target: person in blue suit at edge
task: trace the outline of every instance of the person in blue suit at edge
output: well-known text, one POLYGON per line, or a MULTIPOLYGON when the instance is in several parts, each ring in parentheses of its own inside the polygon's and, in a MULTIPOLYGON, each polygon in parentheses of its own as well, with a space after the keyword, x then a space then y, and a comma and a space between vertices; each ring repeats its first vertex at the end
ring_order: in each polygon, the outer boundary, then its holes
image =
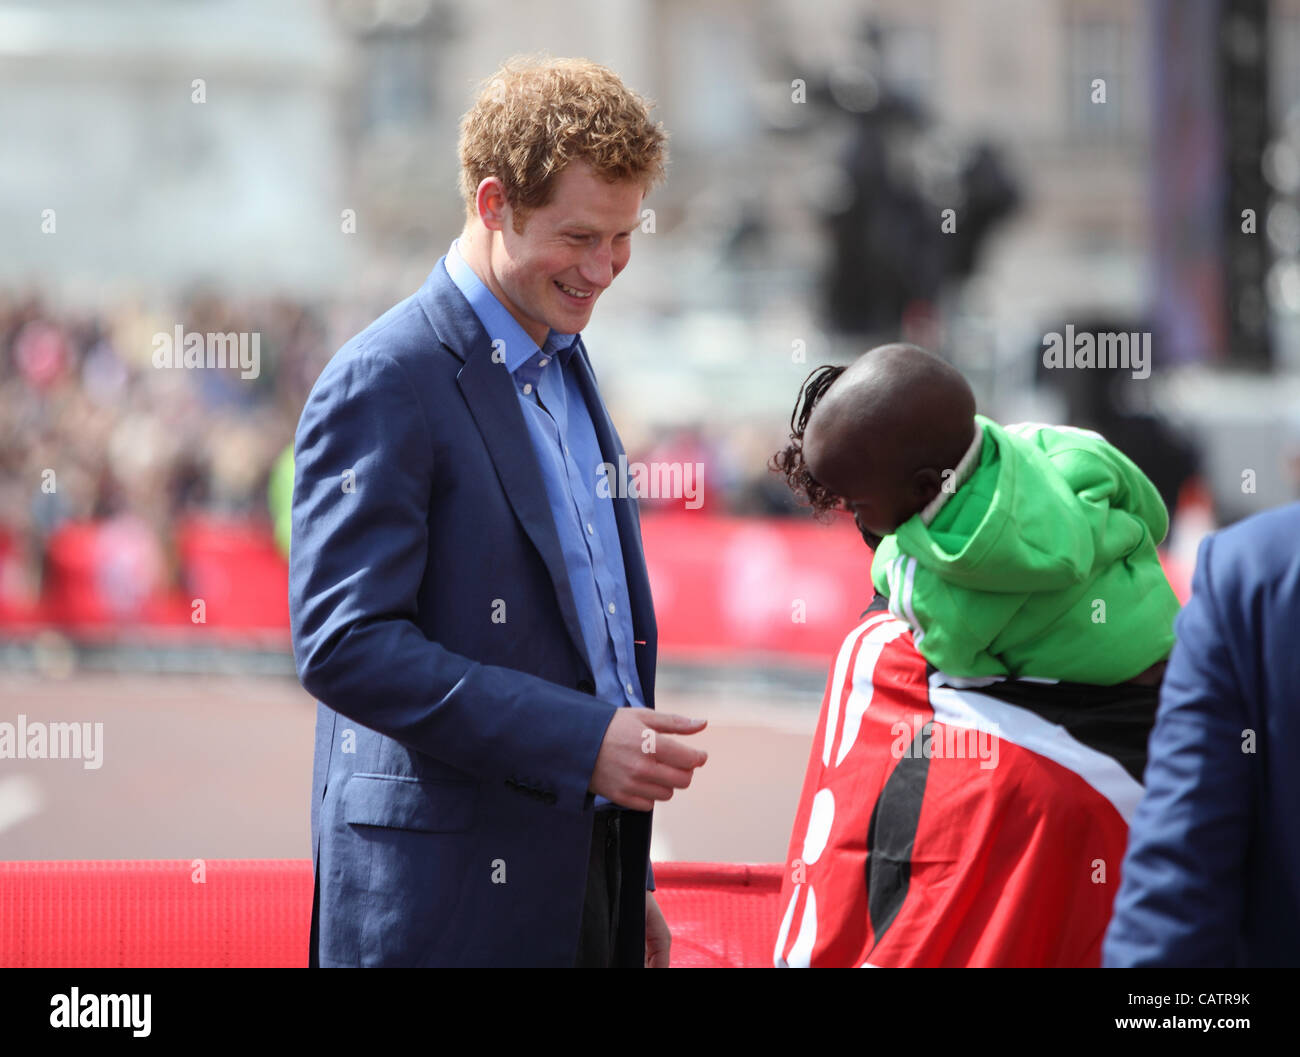
POLYGON ((644 100, 607 69, 584 60, 515 58, 486 81, 461 124, 459 151, 467 223, 420 289, 347 342, 328 363, 307 400, 296 432, 289 589, 293 646, 299 679, 318 702, 311 812, 315 879, 309 965, 667 967, 671 933, 656 902, 649 853, 653 806, 687 785, 707 754, 679 737, 702 731, 704 722, 653 712, 657 638, 635 497, 605 476, 625 451, 602 402, 581 333, 599 297, 627 265, 644 195, 664 178, 667 136, 644 100))
POLYGON ((1300 503, 1256 515, 1205 539, 1200 546, 1190 602, 1175 621, 1176 636, 1149 745, 1144 794, 1133 821, 1114 910, 1103 947, 1103 965, 1111 967, 1156 966, 1231 967, 1300 965, 1300 710, 1300 503))

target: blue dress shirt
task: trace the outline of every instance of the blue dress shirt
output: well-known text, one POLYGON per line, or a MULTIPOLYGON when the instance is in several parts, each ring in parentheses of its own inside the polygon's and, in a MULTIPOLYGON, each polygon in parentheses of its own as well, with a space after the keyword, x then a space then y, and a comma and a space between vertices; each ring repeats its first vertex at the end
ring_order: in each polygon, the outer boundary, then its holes
MULTIPOLYGON (((539 347, 465 262, 455 240, 444 261, 450 277, 467 300, 502 357, 514 381, 562 549, 563 560, 573 592, 598 699, 614 704, 645 707, 636 670, 630 605, 617 525, 610 496, 614 481, 602 489, 606 497, 597 496, 598 482, 606 471, 592 422, 571 363, 579 335, 550 332, 543 347, 539 347)), ((603 797, 595 798, 598 806, 608 803, 603 797)))

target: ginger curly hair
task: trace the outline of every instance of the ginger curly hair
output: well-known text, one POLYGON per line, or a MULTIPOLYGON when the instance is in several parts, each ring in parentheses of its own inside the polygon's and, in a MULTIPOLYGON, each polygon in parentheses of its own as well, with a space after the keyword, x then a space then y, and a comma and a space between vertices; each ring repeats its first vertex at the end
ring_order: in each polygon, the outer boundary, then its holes
POLYGON ((649 191, 665 177, 668 136, 661 123, 652 123, 648 115, 654 104, 628 89, 613 71, 584 59, 515 56, 481 84, 476 101, 460 121, 460 182, 469 220, 477 217, 476 190, 483 179, 494 175, 502 181, 507 200, 515 212, 514 228, 520 234, 529 211, 546 205, 553 193, 555 179, 571 161, 582 160, 609 181, 637 180, 649 191))

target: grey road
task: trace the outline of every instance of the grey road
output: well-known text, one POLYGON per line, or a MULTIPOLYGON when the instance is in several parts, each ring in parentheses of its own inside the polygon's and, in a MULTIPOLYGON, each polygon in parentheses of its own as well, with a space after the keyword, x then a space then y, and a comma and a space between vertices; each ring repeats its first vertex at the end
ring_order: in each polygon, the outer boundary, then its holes
MULTIPOLYGON (((154 675, 71 672, 63 675, 0 672, 0 723, 91 724, 92 737, 80 747, 81 758, 0 759, 0 859, 12 860, 309 857, 309 808, 315 702, 291 678, 272 676, 154 675)), ((763 692, 752 687, 691 688, 687 678, 661 693, 658 708, 708 719, 711 725, 695 739, 711 756, 690 787, 656 810, 655 861, 783 862, 817 715, 820 692, 763 692)))

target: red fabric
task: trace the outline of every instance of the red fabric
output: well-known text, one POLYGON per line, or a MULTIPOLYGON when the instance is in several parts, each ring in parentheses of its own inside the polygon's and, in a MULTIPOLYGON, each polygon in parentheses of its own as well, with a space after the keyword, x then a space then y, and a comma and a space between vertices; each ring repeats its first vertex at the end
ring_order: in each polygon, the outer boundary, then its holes
MULTIPOLYGON (((643 514, 642 531, 663 655, 681 659, 735 662, 737 654, 798 656, 819 664, 838 647, 843 629, 871 599, 870 555, 847 516, 827 525, 809 520, 738 518, 688 512, 643 514)), ((6 591, 5 566, 18 561, 17 546, 0 527, 0 629, 13 633, 52 627, 74 630, 81 638, 141 637, 156 640, 176 633, 208 644, 222 638, 288 648, 287 567, 265 522, 194 516, 179 524, 174 542, 181 586, 169 591, 163 587, 167 543, 153 537, 143 523, 126 517, 115 523, 66 524, 48 542, 48 576, 44 597, 34 603, 6 591), (204 622, 195 622, 194 600, 204 600, 204 622)), ((1165 564, 1176 587, 1186 580, 1165 564)))
MULTIPOLYGON (((0 967, 306 967, 312 893, 311 860, 0 862, 0 967)), ((657 898, 674 933, 672 960, 675 967, 758 966, 769 963, 782 866, 693 863, 655 863, 657 898)))
POLYGON ((655 863, 653 867, 656 887, 655 896, 672 932, 671 965, 678 968, 723 967, 769 967, 783 870, 780 864, 655 863))
POLYGON ((0 967, 290 967, 306 965, 312 896, 310 860, 208 860, 202 861, 0 862, 0 967))
MULTIPOLYGON (((793 965, 902 967, 1007 966, 1098 966, 1129 830, 1116 807, 1078 774, 1001 736, 991 767, 975 753, 933 756, 924 769, 919 814, 910 817, 896 785, 881 797, 900 760, 900 722, 909 733, 934 720, 924 662, 904 625, 881 613, 867 619, 846 641, 842 658, 830 677, 789 846, 774 959, 793 965), (901 857, 907 877, 903 885, 879 885, 884 891, 906 891, 893 918, 881 917, 881 936, 873 928, 869 904, 868 838, 874 824, 878 850, 890 817, 898 833, 898 819, 914 818, 914 831, 902 825, 912 845, 901 857), (852 730, 845 713, 855 688, 859 697, 860 726, 852 730), (833 719, 831 744, 826 746, 826 730, 833 719), (857 634, 868 624, 876 633, 857 634)), ((932 743, 973 746, 968 731, 935 722, 932 743)))

